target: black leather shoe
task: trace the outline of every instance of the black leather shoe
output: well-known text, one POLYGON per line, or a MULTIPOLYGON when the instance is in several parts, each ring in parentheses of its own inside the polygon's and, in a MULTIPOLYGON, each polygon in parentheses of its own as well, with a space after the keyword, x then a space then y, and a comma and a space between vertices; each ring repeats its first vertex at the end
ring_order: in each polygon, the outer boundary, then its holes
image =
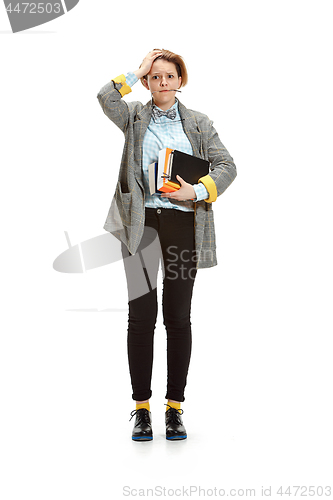
POLYGON ((183 410, 178 411, 177 409, 171 407, 165 412, 166 434, 166 440, 177 440, 186 439, 187 435, 186 430, 183 424, 181 416, 183 414, 183 410))
POLYGON ((131 413, 131 420, 135 414, 136 418, 132 434, 132 439, 136 441, 148 441, 153 439, 153 436, 151 424, 151 414, 146 408, 142 408, 138 410, 133 410, 131 413))

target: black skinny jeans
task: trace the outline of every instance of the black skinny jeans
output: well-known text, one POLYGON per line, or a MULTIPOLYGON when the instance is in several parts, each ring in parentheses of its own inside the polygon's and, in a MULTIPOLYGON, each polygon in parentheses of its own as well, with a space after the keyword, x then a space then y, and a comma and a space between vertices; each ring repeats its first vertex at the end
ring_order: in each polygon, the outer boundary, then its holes
POLYGON ((157 209, 145 208, 145 231, 137 253, 131 257, 124 243, 122 247, 129 297, 128 346, 129 367, 133 392, 132 399, 139 401, 148 399, 152 396, 151 385, 153 358, 153 340, 157 314, 157 275, 160 257, 162 252, 163 282, 163 298, 162 303, 164 324, 167 332, 167 387, 166 398, 178 401, 185 401, 184 392, 190 360, 192 343, 190 314, 192 294, 196 271, 194 232, 194 213, 171 209, 157 209))

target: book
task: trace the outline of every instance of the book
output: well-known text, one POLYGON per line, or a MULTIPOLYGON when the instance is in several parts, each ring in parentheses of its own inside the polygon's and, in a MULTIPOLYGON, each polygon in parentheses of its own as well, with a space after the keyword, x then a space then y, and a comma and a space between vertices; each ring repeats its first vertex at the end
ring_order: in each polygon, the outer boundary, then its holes
POLYGON ((196 184, 200 178, 208 174, 209 172, 209 161, 169 148, 165 148, 159 152, 159 160, 149 166, 149 184, 151 193, 172 192, 177 190, 181 187, 176 177, 178 174, 186 182, 192 184, 196 184))
POLYGON ((161 193, 161 191, 157 190, 157 174, 158 164, 159 163, 155 162, 149 165, 148 167, 149 187, 151 196, 152 195, 161 193))

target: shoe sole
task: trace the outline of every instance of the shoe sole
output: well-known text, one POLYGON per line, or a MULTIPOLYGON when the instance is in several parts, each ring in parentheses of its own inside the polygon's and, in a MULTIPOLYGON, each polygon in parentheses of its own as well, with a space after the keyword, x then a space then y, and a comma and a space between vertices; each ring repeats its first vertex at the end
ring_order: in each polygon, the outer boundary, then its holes
POLYGON ((176 436, 170 436, 168 437, 167 435, 166 439, 169 440, 182 440, 187 438, 187 435, 178 435, 176 436))
POLYGON ((132 437, 132 440, 137 441, 150 441, 154 438, 152 437, 144 436, 146 437, 132 437))

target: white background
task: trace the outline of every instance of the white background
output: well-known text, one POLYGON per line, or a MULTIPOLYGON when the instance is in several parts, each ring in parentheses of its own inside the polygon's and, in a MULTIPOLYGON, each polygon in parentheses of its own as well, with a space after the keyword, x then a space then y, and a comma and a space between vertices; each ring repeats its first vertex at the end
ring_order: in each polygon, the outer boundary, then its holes
MULTIPOLYGON (((332 10, 330 1, 245 1, 116 2, 82 1, 69 13, 45 25, 12 35, 4 7, 0 8, 1 78, 1 281, 2 295, 0 420, 3 499, 121 499, 126 485, 139 495, 139 488, 164 487, 176 496, 176 488, 194 486, 209 489, 256 488, 256 496, 261 497, 261 487, 272 487, 272 498, 289 498, 275 493, 278 487, 332 485, 332 97, 332 10), (166 364, 164 327, 160 316, 155 337, 152 409, 154 442, 137 444, 131 441, 132 423, 128 422, 133 407, 126 352, 127 306, 126 286, 121 262, 78 275, 57 273, 52 267, 54 259, 68 247, 63 231, 68 231, 72 245, 104 233, 103 226, 114 190, 123 144, 123 134, 104 116, 95 95, 112 77, 137 69, 146 53, 154 48, 165 48, 183 55, 189 69, 189 83, 179 98, 186 106, 209 115, 236 164, 239 176, 215 204, 219 266, 198 272, 192 307, 193 347, 183 418, 189 435, 187 441, 168 443, 164 435, 166 364)), ((125 100, 149 101, 149 94, 138 82, 125 100)))

